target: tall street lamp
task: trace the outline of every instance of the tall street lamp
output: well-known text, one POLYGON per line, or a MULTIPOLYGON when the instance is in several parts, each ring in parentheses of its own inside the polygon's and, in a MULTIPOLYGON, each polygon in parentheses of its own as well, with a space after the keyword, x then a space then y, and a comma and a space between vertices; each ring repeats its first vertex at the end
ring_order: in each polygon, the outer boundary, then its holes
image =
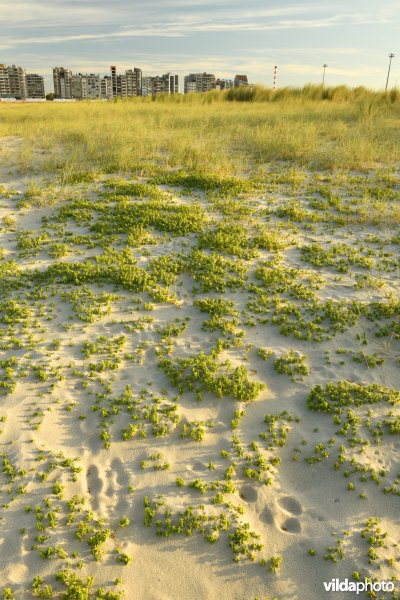
POLYGON ((323 66, 323 75, 322 86, 324 86, 325 80, 325 75, 326 69, 328 66, 329 65, 325 64, 323 66))
POLYGON ((390 53, 389 56, 389 63, 387 77, 385 91, 386 94, 388 86, 389 81, 389 77, 390 73, 392 59, 396 56, 392 53, 390 53))

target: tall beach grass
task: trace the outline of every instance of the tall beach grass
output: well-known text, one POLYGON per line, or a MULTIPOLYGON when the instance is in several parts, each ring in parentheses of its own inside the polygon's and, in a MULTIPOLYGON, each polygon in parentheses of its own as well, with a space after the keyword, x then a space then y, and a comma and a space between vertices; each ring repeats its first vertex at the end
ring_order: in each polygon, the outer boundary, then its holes
POLYGON ((159 96, 152 98, 136 98, 111 102, 87 101, 72 103, 53 103, 0 105, 0 137, 14 136, 22 139, 20 154, 20 167, 26 171, 35 169, 39 172, 57 173, 62 181, 96 178, 103 173, 151 173, 158 168, 169 169, 180 168, 192 172, 205 172, 222 176, 251 174, 273 161, 289 161, 309 168, 352 169, 367 169, 382 165, 399 165, 400 115, 400 95, 396 89, 385 94, 360 88, 351 89, 344 86, 329 88, 308 85, 303 88, 285 88, 276 91, 258 86, 197 95, 159 96))

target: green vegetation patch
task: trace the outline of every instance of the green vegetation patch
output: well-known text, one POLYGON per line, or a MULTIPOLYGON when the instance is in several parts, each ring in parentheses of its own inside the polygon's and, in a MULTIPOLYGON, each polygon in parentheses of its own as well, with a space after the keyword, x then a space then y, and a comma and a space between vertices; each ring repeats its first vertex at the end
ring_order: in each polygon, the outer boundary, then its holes
POLYGON ((181 187, 185 190, 200 190, 215 193, 223 197, 247 195, 254 191, 256 187, 253 181, 245 179, 240 179, 236 177, 224 177, 216 174, 201 172, 194 172, 188 173, 179 169, 178 171, 160 173, 149 179, 149 183, 160 184, 165 184, 174 187, 181 187))
MULTIPOLYGON (((156 535, 166 537, 173 535, 184 535, 188 537, 199 531, 210 544, 217 542, 226 532, 229 545, 234 555, 234 561, 237 562, 241 559, 255 560, 257 554, 263 549, 263 545, 260 541, 260 534, 251 529, 249 523, 244 522, 240 519, 242 511, 230 504, 225 504, 225 511, 216 511, 214 507, 213 513, 206 512, 204 505, 190 506, 183 510, 173 514, 171 510, 163 506, 165 502, 160 496, 152 499, 146 496, 144 500, 144 522, 147 527, 151 527, 155 519, 156 535)), ((215 504, 221 503, 217 501, 215 504)))
POLYGON ((326 249, 319 244, 306 245, 301 248, 301 259, 318 267, 329 266, 334 266, 340 272, 348 272, 349 266, 354 265, 365 268, 370 269, 374 266, 374 260, 371 256, 367 256, 358 251, 354 248, 342 243, 330 247, 326 249))
POLYGON ((201 288, 204 293, 213 290, 219 292, 223 292, 227 288, 234 290, 243 288, 247 279, 246 274, 247 269, 241 261, 228 259, 216 253, 207 254, 201 250, 194 249, 189 256, 187 260, 186 266, 193 278, 201 284, 201 288))
POLYGON ((234 368, 230 365, 229 361, 219 362, 214 354, 206 355, 203 351, 189 358, 179 358, 175 361, 164 356, 160 360, 160 366, 171 382, 181 393, 194 390, 212 392, 219 397, 230 396, 239 401, 253 401, 265 387, 263 383, 250 380, 246 367, 242 365, 234 368))
POLYGON ((234 334, 235 330, 235 326, 239 324, 240 313, 236 310, 234 301, 226 300, 222 297, 218 298, 205 298, 194 301, 194 305, 202 312, 210 313, 211 318, 203 322, 202 329, 213 331, 218 328, 225 333, 229 332, 234 334))
POLYGON ((274 367, 277 373, 285 374, 291 377, 293 381, 298 381, 303 379, 303 376, 308 375, 309 371, 308 367, 305 362, 307 357, 293 350, 291 350, 282 356, 277 358, 274 362, 274 367))
POLYGON ((208 248, 212 250, 222 251, 246 260, 253 258, 258 255, 258 250, 263 249, 274 251, 282 249, 286 246, 285 238, 277 232, 264 226, 258 226, 256 230, 252 231, 243 225, 226 221, 222 221, 216 229, 207 231, 199 236, 199 249, 208 248))
POLYGON ((384 402, 394 405, 400 402, 400 392, 385 387, 377 384, 363 385, 347 381, 340 381, 336 383, 329 382, 325 387, 318 385, 313 387, 308 397, 307 404, 310 409, 321 412, 331 413, 340 413, 343 407, 354 407, 384 402))
POLYGON ((150 226, 158 230, 179 236, 184 236, 190 233, 201 231, 209 219, 199 204, 188 205, 162 201, 150 201, 146 203, 121 203, 109 208, 106 213, 101 215, 101 219, 90 227, 91 231, 108 235, 119 233, 128 233, 139 225, 146 227, 150 226))

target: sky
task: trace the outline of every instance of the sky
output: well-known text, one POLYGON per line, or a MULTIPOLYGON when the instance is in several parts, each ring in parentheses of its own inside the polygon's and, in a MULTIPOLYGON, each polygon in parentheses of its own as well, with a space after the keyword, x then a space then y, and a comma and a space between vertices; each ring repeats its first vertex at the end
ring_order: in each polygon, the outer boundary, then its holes
POLYGON ((285 0, 0 0, 0 63, 21 65, 30 72, 45 75, 46 92, 52 91, 52 67, 65 66, 76 72, 108 73, 110 64, 116 64, 120 72, 137 65, 147 76, 170 72, 179 74, 183 88, 183 75, 193 72, 212 72, 218 77, 233 77, 237 74, 247 73, 250 82, 272 86, 274 65, 278 66, 277 87, 322 82, 323 64, 327 64, 326 85, 346 84, 381 89, 385 86, 390 52, 394 53, 389 86, 400 86, 400 0, 310 0, 306 2, 285 0))

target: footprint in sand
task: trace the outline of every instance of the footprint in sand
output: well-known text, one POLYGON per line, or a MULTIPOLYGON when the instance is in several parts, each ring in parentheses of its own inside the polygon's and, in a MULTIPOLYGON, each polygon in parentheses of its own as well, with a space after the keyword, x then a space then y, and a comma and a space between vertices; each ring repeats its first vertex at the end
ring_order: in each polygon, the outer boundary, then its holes
POLYGON ((106 493, 107 497, 115 501, 111 503, 109 510, 120 514, 125 514, 129 508, 129 504, 126 498, 127 490, 128 492, 129 478, 126 469, 123 463, 119 458, 115 458, 110 465, 109 475, 110 483, 106 493))
POLYGON ((95 465, 91 465, 87 470, 87 487, 92 499, 92 505, 94 510, 98 510, 99 506, 99 496, 103 488, 103 482, 99 474, 99 468, 95 465))
POLYGON ((126 469, 123 463, 119 458, 115 458, 111 464, 111 468, 115 474, 116 483, 122 487, 127 487, 129 483, 129 477, 127 473, 126 469))
POLYGON ((301 531, 301 526, 300 522, 296 517, 302 514, 303 510, 302 505, 294 498, 290 496, 286 496, 278 500, 278 504, 281 509, 287 513, 293 516, 286 519, 281 523, 280 528, 283 531, 293 534, 300 533, 301 531))

